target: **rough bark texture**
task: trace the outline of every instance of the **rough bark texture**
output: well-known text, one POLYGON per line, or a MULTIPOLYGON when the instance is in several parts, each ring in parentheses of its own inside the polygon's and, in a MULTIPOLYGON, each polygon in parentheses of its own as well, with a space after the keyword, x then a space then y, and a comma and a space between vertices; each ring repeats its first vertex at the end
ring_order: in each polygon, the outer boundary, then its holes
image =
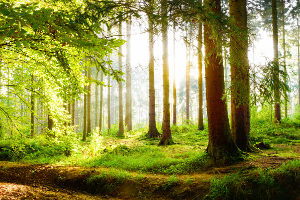
MULTIPOLYGON (((120 81, 119 84, 119 129, 118 136, 120 137, 124 136, 124 131, 123 114, 123 88, 122 81, 120 81)), ((119 49, 118 61, 119 67, 119 71, 122 71, 122 46, 120 46, 119 49)), ((119 33, 120 37, 118 38, 122 39, 122 23, 119 23, 119 33)))
POLYGON ((297 19, 297 23, 298 31, 297 38, 298 54, 298 105, 300 105, 300 44, 299 39, 300 41, 300 30, 299 19, 297 19))
POLYGON ((75 112, 76 106, 76 101, 74 98, 72 101, 72 117, 71 115, 72 119, 71 125, 74 126, 75 124, 75 116, 76 110, 75 112))
POLYGON ((230 44, 231 85, 231 126, 233 138, 236 144, 240 149, 245 151, 250 150, 249 145, 250 118, 249 105, 250 88, 249 79, 248 45, 247 17, 246 0, 229 0, 230 15, 233 20, 234 26, 231 31, 230 44))
MULTIPOLYGON (((99 132, 101 132, 103 123, 102 124, 103 120, 103 85, 101 85, 100 88, 100 106, 99 110, 100 108, 99 113, 99 132)), ((103 73, 101 70, 100 78, 100 82, 103 82, 103 73)))
POLYGON ((275 87, 274 89, 275 117, 275 121, 280 122, 281 122, 281 117, 280 102, 280 98, 279 81, 279 74, 278 51, 278 25, 277 20, 278 22, 277 15, 277 2, 276 0, 272 0, 272 19, 273 37, 273 41, 274 59, 274 69, 275 67, 274 80, 275 87))
POLYGON ((167 10, 167 0, 162 0, 161 3, 162 14, 163 18, 162 23, 162 32, 163 52, 163 103, 163 116, 162 131, 163 131, 161 140, 160 141, 159 145, 167 145, 173 143, 172 140, 171 132, 170 127, 170 113, 169 92, 169 74, 168 53, 168 32, 167 27, 168 29, 167 10))
POLYGON ((132 130, 132 100, 131 81, 131 18, 129 18, 126 24, 127 26, 127 39, 126 46, 127 44, 126 52, 127 50, 126 59, 126 107, 125 121, 127 128, 127 130, 132 130))
POLYGON ((52 118, 51 114, 48 114, 48 128, 49 130, 53 130, 54 124, 54 122, 52 118))
MULTIPOLYGON (((198 88, 199 92, 198 101, 199 106, 198 115, 198 130, 202 130, 204 129, 203 118, 203 77, 202 79, 203 75, 202 66, 203 66, 202 59, 203 58, 202 51, 203 42, 202 39, 202 22, 199 22, 198 43, 198 88)), ((200 4, 202 4, 202 0, 199 0, 200 4)))
MULTIPOLYGON (((151 16, 147 17, 149 18, 149 126, 148 137, 150 138, 154 138, 160 136, 160 134, 157 129, 156 126, 156 122, 155 115, 156 117, 155 110, 155 90, 154 67, 154 39, 153 34, 154 36, 153 29, 153 22, 151 18, 151 16)), ((153 0, 150 0, 150 6, 152 6, 153 0)))
MULTIPOLYGON (((84 106, 83 115, 84 113, 83 126, 83 139, 81 140, 86 141, 87 135, 87 95, 85 92, 84 97, 84 103, 83 101, 84 106)), ((85 69, 85 75, 87 78, 87 72, 85 69)), ((85 86, 85 91, 87 88, 87 86, 85 86)))
MULTIPOLYGON (((239 151, 232 138, 230 131, 228 116, 226 105, 226 101, 223 97, 224 91, 224 69, 222 63, 222 48, 216 37, 217 33, 214 26, 206 22, 204 26, 205 61, 206 69, 205 73, 206 87, 207 111, 208 118, 209 140, 207 151, 208 154, 214 164, 223 164, 231 161, 231 156, 237 155, 239 151)), ((204 2, 207 7, 210 11, 216 15, 219 15, 221 12, 220 0, 205 0, 204 2)))
MULTIPOLYGON (((34 88, 32 85, 31 90, 31 104, 30 102, 31 108, 31 136, 32 138, 35 134, 35 121, 34 117, 35 109, 35 101, 34 88)), ((31 75, 31 83, 33 86, 34 82, 34 75, 31 75)))
MULTIPOLYGON (((95 110, 94 108, 95 112, 95 128, 97 127, 98 123, 98 113, 96 112, 98 109, 98 86, 97 84, 93 84, 95 85, 95 110)), ((99 72, 97 69, 95 80, 99 79, 98 78, 99 72)))
POLYGON ((175 60, 176 56, 176 46, 175 48, 176 42, 176 29, 175 24, 174 22, 173 29, 173 51, 174 63, 174 67, 173 65, 174 69, 173 86, 173 124, 176 125, 177 117, 177 99, 176 82, 176 64, 175 60))

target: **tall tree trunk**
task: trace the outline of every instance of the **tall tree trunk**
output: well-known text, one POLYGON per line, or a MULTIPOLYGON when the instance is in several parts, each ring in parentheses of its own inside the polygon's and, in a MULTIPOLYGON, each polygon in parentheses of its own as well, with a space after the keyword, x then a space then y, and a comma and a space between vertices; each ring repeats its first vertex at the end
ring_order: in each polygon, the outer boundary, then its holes
MULTIPOLYGON (((153 20, 152 20, 150 15, 148 16, 149 26, 149 126, 148 137, 150 138, 154 138, 159 136, 160 134, 157 129, 156 125, 156 121, 155 116, 156 116, 155 111, 155 93, 154 64, 154 30, 153 20)), ((151 9, 153 5, 153 0, 150 0, 149 5, 150 3, 151 9)))
POLYGON ((300 37, 300 29, 299 18, 297 18, 297 27, 298 29, 297 34, 298 32, 297 36, 297 40, 298 52, 298 104, 300 107, 300 41, 299 43, 300 37))
MULTIPOLYGON (((95 85, 95 110, 94 108, 95 112, 95 128, 99 126, 97 126, 98 124, 98 112, 97 114, 98 106, 98 89, 99 87, 96 83, 95 85)), ((98 80, 99 71, 96 69, 97 70, 96 75, 95 81, 96 80, 98 80)))
POLYGON ((110 83, 111 85, 110 76, 109 74, 108 76, 108 94, 107 99, 108 103, 107 104, 108 108, 107 106, 108 110, 108 132, 110 132, 111 126, 111 88, 110 83))
MULTIPOLYGON (((285 34, 285 0, 282 0, 281 2, 282 18, 282 31, 283 41, 282 46, 283 44, 284 63, 283 65, 284 69, 284 73, 287 75, 286 60, 286 51, 285 34)), ((289 117, 288 116, 288 95, 286 89, 284 92, 284 102, 285 118, 289 117)), ((285 76, 284 77, 284 82, 287 86, 287 76, 285 76)))
MULTIPOLYGON (((198 130, 204 130, 203 117, 203 80, 202 76, 203 78, 202 72, 203 74, 202 67, 203 66, 202 61, 203 56, 202 53, 202 48, 203 44, 202 37, 202 22, 199 22, 198 37, 198 75, 198 88, 199 92, 198 101, 199 106, 198 115, 198 130)), ((199 2, 202 6, 202 0, 199 0, 199 2)))
POLYGON ((101 70, 100 75, 100 83, 101 81, 100 90, 100 106, 99 110, 100 108, 99 113, 99 131, 101 134, 103 122, 103 84, 102 86, 103 78, 103 73, 101 70))
POLYGON ((30 102, 31 108, 31 137, 34 137, 35 133, 35 121, 34 117, 35 111, 35 101, 34 86, 33 87, 34 83, 34 76, 32 73, 31 78, 31 86, 32 84, 31 91, 31 104, 30 102))
MULTIPOLYGON (((84 99, 83 106, 84 104, 83 117, 84 115, 83 124, 83 141, 86 141, 87 135, 87 95, 88 94, 84 93, 84 99)), ((87 78, 87 70, 85 70, 85 75, 87 78)), ((87 90, 87 86, 83 86, 85 87, 85 90, 87 90)))
POLYGON ((75 126, 75 116, 76 110, 75 112, 76 106, 76 102, 75 97, 72 101, 72 124, 70 125, 75 126))
POLYGON ((191 56, 190 53, 191 55, 190 47, 191 49, 190 31, 191 27, 188 27, 187 30, 187 40, 186 49, 187 53, 186 57, 187 61, 186 64, 186 121, 189 125, 190 117, 190 69, 191 65, 190 60, 191 56))
POLYGON ((173 28, 173 50, 174 64, 173 68, 174 73, 173 82, 173 124, 176 125, 177 117, 177 99, 176 82, 176 60, 175 62, 176 54, 176 28, 175 23, 174 21, 173 28))
MULTIPOLYGON (((124 136, 124 131, 123 114, 123 84, 121 80, 119 83, 119 129, 118 136, 120 137, 124 136)), ((120 46, 119 49, 118 61, 119 65, 119 71, 122 71, 122 64, 123 66, 122 59, 122 46, 120 46)), ((120 21, 119 26, 119 35, 120 35, 119 39, 122 39, 122 24, 120 21)))
POLYGON ((88 79, 89 81, 88 86, 87 101, 87 133, 91 133, 91 69, 92 68, 88 67, 88 79))
POLYGON ((127 128, 127 130, 132 130, 132 100, 131 81, 131 18, 130 16, 126 24, 127 26, 127 45, 126 64, 126 108, 125 121, 127 128))
MULTIPOLYGON (((233 140, 231 134, 230 130, 227 110, 226 105, 226 101, 223 97, 224 91, 224 69, 222 63, 222 48, 219 36, 221 35, 215 36, 217 32, 214 26, 206 22, 204 26, 205 61, 206 66, 205 70, 207 109, 208 121, 209 137, 209 141, 207 149, 207 152, 211 159, 214 164, 223 164, 229 162, 231 156, 237 155, 238 149, 233 140)), ((204 2, 208 9, 216 15, 221 15, 221 9, 220 0, 205 0, 204 2)))
POLYGON ((168 15, 167 11, 168 9, 167 0, 162 0, 161 2, 162 16, 162 32, 163 52, 163 59, 162 57, 163 63, 163 110, 162 137, 159 144, 160 145, 166 145, 171 144, 173 143, 171 134, 170 125, 170 113, 169 92, 169 74, 168 53, 168 21, 167 17, 168 15))
POLYGON ((277 2, 276 0, 272 0, 272 20, 273 36, 273 40, 274 60, 274 84, 274 89, 275 117, 275 121, 280 122, 281 122, 281 118, 280 101, 280 97, 279 78, 279 71, 278 52, 278 25, 277 20, 278 22, 277 15, 277 2))
POLYGON ((236 144, 241 150, 245 151, 250 150, 249 145, 250 118, 249 105, 250 88, 249 79, 249 72, 248 49, 248 42, 247 19, 246 0, 230 0, 229 3, 230 12, 230 16, 232 17, 235 28, 232 30, 230 38, 230 43, 231 85, 231 126, 233 138, 236 144))

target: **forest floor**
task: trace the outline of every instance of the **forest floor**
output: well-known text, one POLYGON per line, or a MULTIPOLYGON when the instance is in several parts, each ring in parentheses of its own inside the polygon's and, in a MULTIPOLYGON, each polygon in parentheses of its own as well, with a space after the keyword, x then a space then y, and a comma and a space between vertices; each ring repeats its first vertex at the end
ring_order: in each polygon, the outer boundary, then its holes
MULTIPOLYGON (((259 168, 264 169, 277 168, 284 163, 291 160, 300 160, 300 143, 292 145, 274 144, 272 148, 253 153, 244 161, 230 166, 222 167, 213 167, 197 173, 184 175, 177 174, 176 177, 172 175, 127 172, 125 179, 121 181, 112 177, 106 177, 104 182, 93 183, 89 177, 101 177, 101 174, 109 174, 112 169, 101 167, 89 168, 91 167, 81 167, 23 163, 2 161, 0 163, 0 199, 76 199, 202 199, 205 195, 209 193, 211 179, 221 177, 239 172, 255 170, 259 168), (99 193, 102 195, 91 195, 94 193, 99 193), (104 192, 102 189, 109 190, 104 192)), ((299 196, 295 199, 300 199, 300 193, 299 196)))

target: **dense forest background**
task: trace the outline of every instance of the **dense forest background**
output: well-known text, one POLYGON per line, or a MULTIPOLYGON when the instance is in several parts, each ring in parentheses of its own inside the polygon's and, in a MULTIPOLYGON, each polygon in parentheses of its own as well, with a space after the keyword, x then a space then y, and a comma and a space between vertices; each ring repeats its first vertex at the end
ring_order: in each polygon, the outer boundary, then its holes
MULTIPOLYGON (((27 0, 19 1, 8 0, 0 2, 0 160, 40 164, 51 164, 102 167, 123 171, 164 174, 182 174, 201 173, 206 170, 242 161, 246 164, 249 160, 266 155, 260 151, 267 148, 268 160, 271 154, 281 158, 276 165, 292 159, 287 168, 299 175, 300 79, 300 0, 134 0, 104 1, 100 0, 44 1, 27 0)), ((222 191, 221 184, 231 184, 225 178, 223 183, 211 182, 222 191)), ((210 191, 210 198, 218 199, 217 192, 210 191)), ((176 177, 171 177, 172 187, 178 183, 176 177)), ((276 196, 276 185, 269 191, 276 196)), ((99 177, 89 183, 98 185, 99 177)), ((276 177, 273 173, 267 174, 276 181, 276 177)), ((263 164, 263 168, 275 167, 263 164)), ((293 190, 292 196, 298 193, 293 190)))

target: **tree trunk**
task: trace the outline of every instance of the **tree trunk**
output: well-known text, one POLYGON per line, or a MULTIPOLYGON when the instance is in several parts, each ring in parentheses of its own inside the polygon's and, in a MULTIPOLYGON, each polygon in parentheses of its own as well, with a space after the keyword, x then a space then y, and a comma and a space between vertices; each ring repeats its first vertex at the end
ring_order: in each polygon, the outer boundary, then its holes
POLYGON ((162 0, 161 2, 162 16, 162 32, 163 52, 163 103, 163 110, 162 137, 159 144, 160 145, 166 145, 171 144, 173 143, 171 134, 170 125, 170 113, 169 92, 169 75, 168 54, 168 22, 167 15, 168 15, 167 11, 168 7, 167 4, 167 0, 162 0))
POLYGON ((249 105, 250 88, 249 79, 249 72, 248 49, 248 40, 247 23, 247 19, 246 0, 229 0, 230 15, 233 20, 234 25, 236 30, 232 30, 230 38, 230 43, 231 85, 231 128, 233 138, 236 144, 241 150, 246 151, 250 150, 249 145, 250 118, 249 105))
MULTIPOLYGON (((123 114, 123 84, 121 80, 119 83, 119 130, 118 135, 119 137, 123 137, 124 135, 124 131, 123 114)), ((122 71, 122 46, 120 46, 119 49, 118 61, 119 65, 119 71, 122 71)), ((119 31, 120 39, 122 39, 122 23, 119 23, 119 31)))
MULTIPOLYGON (((154 32, 153 28, 154 28, 153 22, 150 15, 149 17, 148 15, 149 27, 149 126, 148 137, 150 138, 154 138, 159 136, 160 134, 158 131, 156 127, 156 122, 155 115, 156 117, 155 110, 155 93, 154 64, 154 32)), ((150 0, 150 3, 149 3, 152 8, 153 5, 153 0, 150 0)))
MULTIPOLYGON (((84 108, 83 113, 84 117, 83 122, 83 141, 86 141, 87 133, 87 95, 88 94, 84 93, 84 103, 83 101, 84 108)), ((85 69, 85 75, 87 78, 87 72, 85 69)), ((84 86, 86 91, 87 87, 87 86, 84 86)))
POLYGON ((107 106, 108 110, 108 132, 110 132, 111 126, 111 92, 110 79, 110 75, 108 75, 108 95, 107 99, 108 103, 107 104, 108 108, 107 106))
POLYGON ((125 121, 127 128, 128 131, 132 130, 132 100, 131 81, 131 18, 130 16, 127 22, 127 40, 126 45, 127 43, 126 66, 126 108, 125 121))
POLYGON ((300 29, 299 20, 297 17, 297 25, 298 29, 297 33, 298 31, 297 38, 298 54, 298 97, 299 95, 298 100, 298 104, 300 107, 300 41, 299 43, 300 37, 300 29))
POLYGON ((175 23, 174 21, 173 30, 173 48, 174 64, 174 69, 173 86, 173 124, 176 125, 177 117, 177 99, 176 82, 176 60, 175 62, 176 54, 176 47, 175 49, 176 41, 176 30, 175 23))
POLYGON ((75 126, 75 116, 76 110, 75 112, 76 106, 76 101, 74 98, 72 101, 72 126, 75 126))
POLYGON ((279 78, 279 71, 278 52, 278 27, 277 20, 277 2, 276 0, 272 0, 272 18, 273 36, 273 40, 274 60, 274 91, 275 111, 275 121, 280 122, 281 122, 281 118, 280 101, 280 97, 279 78))
POLYGON ((101 133, 102 128, 103 114, 103 84, 102 86, 103 78, 103 73, 101 70, 100 79, 101 84, 100 87, 100 103, 99 118, 99 132, 101 133))
POLYGON ((187 59, 186 66, 186 121, 189 125, 190 115, 190 108, 189 110, 190 102, 190 68, 191 60, 190 62, 191 53, 190 49, 191 47, 190 42, 191 44, 190 35, 190 31, 191 27, 188 27, 186 31, 187 31, 187 40, 186 49, 187 53, 186 58, 187 59))
MULTIPOLYGON (((95 110, 94 108, 95 112, 95 128, 97 127, 98 123, 98 113, 96 112, 98 109, 98 89, 99 87, 96 83, 95 86, 95 110)), ((98 80, 99 71, 96 69, 97 70, 96 75, 95 81, 96 80, 98 80)))
MULTIPOLYGON (((202 22, 199 22, 198 43, 198 81, 199 98, 198 101, 199 106, 198 115, 198 130, 204 130, 203 117, 203 80, 202 76, 203 78, 202 72, 203 74, 202 67, 202 57, 203 59, 202 50, 203 43, 202 40, 202 22)), ((202 0, 199 0, 199 2, 202 6, 202 0)))
POLYGON ((35 121, 34 117, 35 111, 35 101, 34 86, 33 87, 34 83, 34 75, 31 75, 31 86, 32 84, 31 91, 31 104, 30 102, 31 108, 31 137, 34 137, 35 133, 35 121))
MULTIPOLYGON (((223 164, 231 161, 231 157, 238 154, 238 149, 233 140, 230 131, 228 116, 226 105, 226 101, 223 97, 224 91, 224 69, 222 63, 222 49, 220 39, 220 35, 215 36, 218 32, 214 30, 215 26, 208 23, 210 22, 206 22, 204 26, 205 59, 206 68, 205 75, 206 84, 207 112, 208 118, 209 140, 207 152, 211 159, 214 164, 223 164)), ((212 12, 216 15, 221 15, 221 9, 220 0, 205 0, 205 6, 212 12)))
MULTIPOLYGON (((281 2, 282 18, 282 28, 283 44, 282 42, 283 48, 283 55, 284 63, 283 65, 284 69, 284 73, 287 75, 286 60, 286 52, 285 35, 285 0, 282 0, 281 2)), ((286 89, 284 92, 284 102, 285 118, 289 117, 288 116, 288 95, 286 89)), ((285 76, 284 77, 284 82, 287 86, 287 76, 285 76)))
POLYGON ((87 100, 87 133, 91 133, 91 81, 90 83, 91 79, 91 69, 92 68, 88 67, 88 81, 89 81, 88 85, 87 89, 88 87, 87 100))

